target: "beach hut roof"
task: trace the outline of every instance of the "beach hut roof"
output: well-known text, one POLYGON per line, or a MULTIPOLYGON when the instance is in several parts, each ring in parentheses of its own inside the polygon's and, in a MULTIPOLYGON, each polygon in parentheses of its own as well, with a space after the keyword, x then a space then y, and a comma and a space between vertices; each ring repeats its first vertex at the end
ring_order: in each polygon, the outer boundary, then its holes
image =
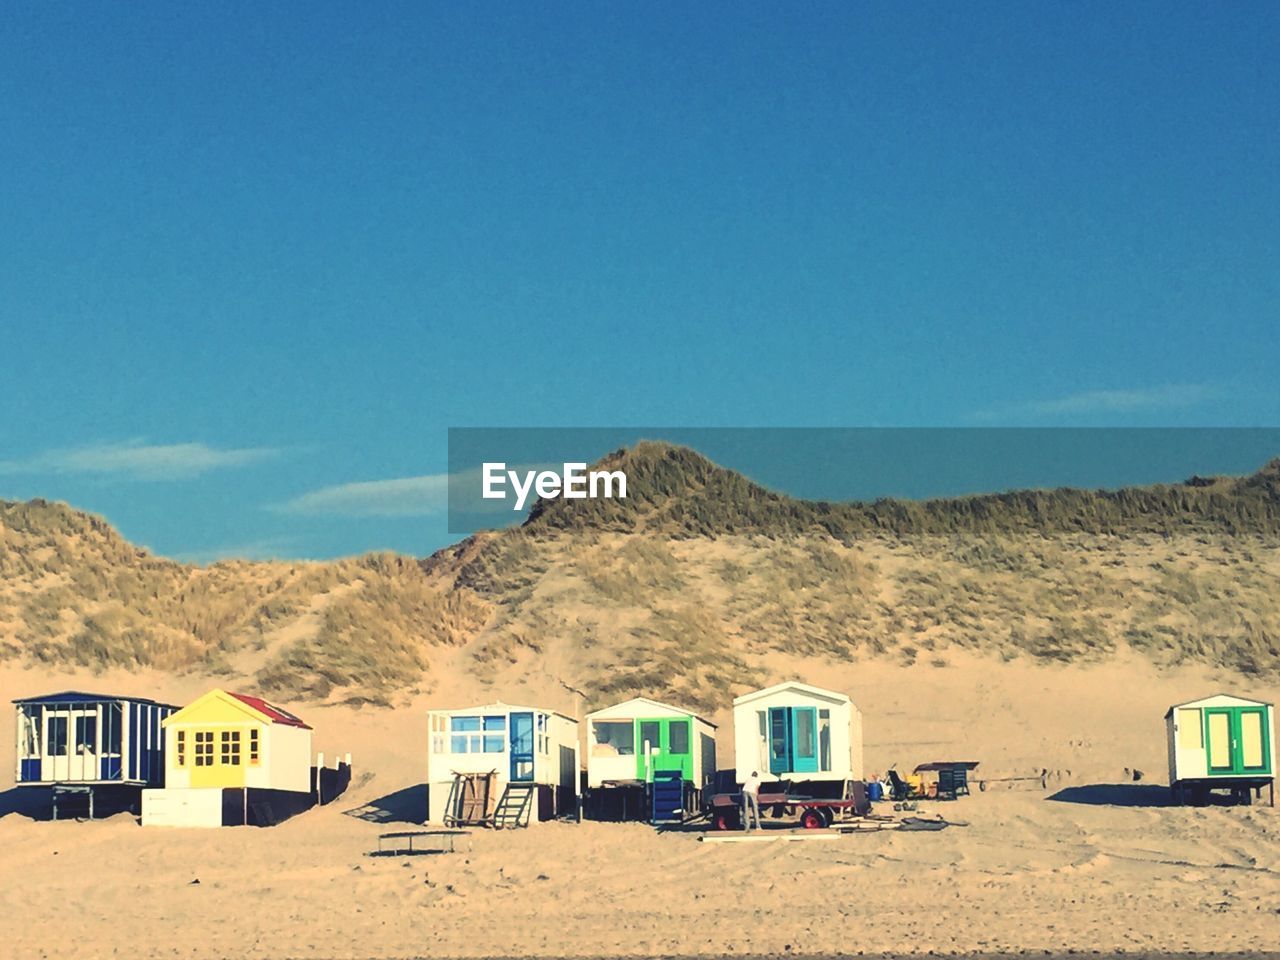
POLYGON ((204 694, 164 720, 163 725, 188 722, 192 709, 211 701, 221 702, 260 721, 311 730, 312 728, 295 715, 259 697, 234 693, 216 688, 204 694))
POLYGON ((557 716, 574 723, 578 723, 577 719, 561 712, 543 707, 510 704, 500 701, 496 701, 492 703, 451 708, 437 708, 430 712, 454 714, 489 713, 536 712, 557 716))
POLYGON ((272 722, 307 729, 312 728, 295 715, 258 697, 235 693, 228 694, 235 699, 268 717, 272 722))
POLYGON ((1165 715, 1166 719, 1171 716, 1174 710, 1181 708, 1200 704, 1205 701, 1220 697, 1226 698, 1243 703, 1269 707, 1274 705, 1267 702, 1239 696, 1235 694, 1224 692, 1219 692, 1210 695, 1170 706, 1165 715))
POLYGON ((766 688, 748 693, 736 698, 733 702, 735 707, 785 690, 794 690, 808 695, 818 699, 824 699, 839 704, 847 704, 852 702, 847 695, 814 686, 798 681, 785 681, 766 688))
POLYGON ((686 708, 666 703, 645 697, 636 697, 625 701, 605 707, 586 715, 586 719, 593 719, 606 713, 611 714, 624 710, 632 705, 646 705, 678 713, 686 714, 715 729, 718 725, 686 708))
POLYGON ((18 705, 48 703, 64 703, 69 702, 88 703, 126 701, 144 704, 156 704, 157 701, 147 698, 99 694, 80 691, 64 691, 56 693, 16 699, 11 702, 18 705))

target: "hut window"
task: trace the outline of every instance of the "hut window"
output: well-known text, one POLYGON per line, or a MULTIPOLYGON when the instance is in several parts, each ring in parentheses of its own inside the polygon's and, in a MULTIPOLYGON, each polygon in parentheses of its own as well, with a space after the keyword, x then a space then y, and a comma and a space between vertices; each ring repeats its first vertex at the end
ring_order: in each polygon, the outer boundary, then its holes
POLYGON ((1176 711, 1177 740, 1178 746, 1183 749, 1204 749, 1203 732, 1201 718, 1201 710, 1197 708, 1181 708, 1176 711))
POLYGON ((477 716, 456 716, 451 719, 451 729, 453 733, 457 733, 478 732, 481 728, 481 718, 477 716))
POLYGON ((120 703, 111 703, 106 706, 104 717, 104 751, 110 755, 119 756, 122 752, 122 708, 120 703))
POLYGON ((689 721, 673 721, 669 727, 669 753, 673 755, 689 755, 689 721))
POLYGON ((641 744, 647 747, 650 752, 660 749, 660 724, 655 721, 645 721, 640 723, 640 738, 641 744))
POLYGON ((196 731, 194 736, 195 744, 194 758, 196 767, 213 766, 213 731, 196 731))
POLYGON ((250 730, 249 737, 249 765, 258 765, 260 761, 260 731, 256 728, 250 730))
POLYGON ((501 753, 504 749, 504 738, 500 735, 487 735, 483 737, 483 751, 486 753, 501 753))
POLYGON ((67 755, 67 743, 68 729, 67 716, 62 713, 49 716, 47 725, 48 745, 49 754, 53 756, 67 755))
POLYGON ((175 736, 176 758, 176 765, 182 767, 186 765, 186 739, 184 730, 177 730, 175 736))
POLYGON ((592 752, 593 756, 635 756, 635 733, 633 721, 597 721, 593 724, 594 732, 594 742, 592 752))
POLYGON ((824 772, 831 771, 831 722, 829 709, 819 709, 819 769, 824 772))
POLYGON ((225 766, 239 766, 241 758, 241 743, 240 730, 222 731, 221 738, 221 763, 225 766))
POLYGON ((506 728, 506 717, 502 715, 497 715, 493 716, 487 716, 483 718, 483 731, 492 731, 503 732, 506 728))
POLYGON ((813 725, 813 714, 807 710, 801 709, 794 709, 793 714, 795 749, 796 755, 802 757, 813 757, 816 753, 814 740, 815 732, 813 725))
POLYGON ((1263 731, 1263 712, 1259 710, 1244 710, 1239 713, 1240 727, 1241 763, 1243 767, 1251 769, 1266 768, 1266 763, 1263 753, 1264 736, 1263 731))
POLYGON ((39 740, 38 715, 38 708, 31 706, 23 706, 20 720, 20 743, 23 757, 28 758, 40 756, 39 740))
POLYGON ((77 754, 97 753, 97 716, 82 716, 75 717, 75 749, 77 754))

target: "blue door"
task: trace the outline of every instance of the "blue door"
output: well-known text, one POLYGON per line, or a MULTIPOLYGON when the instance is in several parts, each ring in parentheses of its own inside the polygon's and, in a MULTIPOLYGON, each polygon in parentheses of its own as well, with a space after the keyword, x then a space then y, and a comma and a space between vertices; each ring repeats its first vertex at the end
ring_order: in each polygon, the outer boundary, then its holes
POLYGON ((773 774, 785 774, 791 772, 792 750, 790 711, 784 707, 770 707, 768 713, 769 741, 769 771, 773 774))
POLYGON ((529 712, 511 713, 509 728, 510 782, 532 781, 534 777, 534 727, 533 714, 529 712))
POLYGON ((816 707, 793 707, 791 711, 792 748, 793 760, 792 771, 798 773, 817 772, 819 767, 818 759, 817 712, 816 707))

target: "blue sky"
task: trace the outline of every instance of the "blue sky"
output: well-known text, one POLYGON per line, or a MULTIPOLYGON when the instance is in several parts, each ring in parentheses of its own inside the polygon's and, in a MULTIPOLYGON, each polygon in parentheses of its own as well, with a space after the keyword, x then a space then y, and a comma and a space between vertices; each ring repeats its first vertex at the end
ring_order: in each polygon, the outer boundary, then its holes
POLYGON ((167 554, 203 559, 232 554, 322 557, 384 547, 422 554, 449 541, 437 501, 450 425, 863 426, 1238 426, 1279 424, 1280 302, 1280 13, 1273 4, 511 4, 107 5, 31 3, 8 6, 0 38, 0 497, 54 497, 103 514, 131 538, 167 554))

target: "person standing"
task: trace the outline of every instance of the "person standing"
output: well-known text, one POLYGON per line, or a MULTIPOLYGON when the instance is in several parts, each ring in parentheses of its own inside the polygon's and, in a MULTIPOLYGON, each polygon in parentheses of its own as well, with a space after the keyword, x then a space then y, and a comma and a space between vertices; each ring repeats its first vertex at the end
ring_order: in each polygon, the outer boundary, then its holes
POLYGON ((760 786, 760 778, 757 771, 753 771, 742 788, 743 804, 743 815, 744 829, 748 830, 752 829, 752 816, 754 815, 755 829, 762 829, 759 811, 758 798, 760 786))

